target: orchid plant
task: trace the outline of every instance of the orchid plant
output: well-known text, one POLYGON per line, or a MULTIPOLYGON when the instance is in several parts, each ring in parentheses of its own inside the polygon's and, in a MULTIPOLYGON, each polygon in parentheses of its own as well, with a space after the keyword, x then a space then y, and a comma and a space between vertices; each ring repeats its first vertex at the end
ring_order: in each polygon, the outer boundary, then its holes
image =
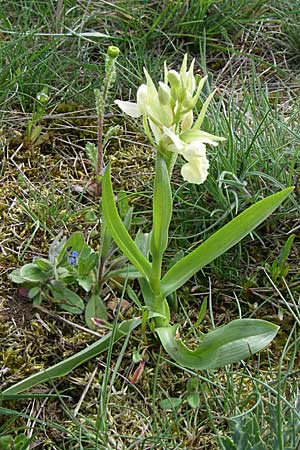
POLYGON ((193 369, 205 369, 218 367, 244 359, 268 345, 277 333, 279 327, 264 320, 248 319, 237 319, 202 336, 196 350, 189 350, 179 337, 179 325, 170 325, 170 310, 167 298, 202 268, 237 243, 272 213, 289 194, 293 188, 287 189, 260 201, 240 214, 189 254, 185 256, 174 265, 162 276, 163 256, 168 244, 168 230, 172 215, 172 194, 170 182, 174 165, 179 154, 186 160, 181 169, 182 178, 190 183, 200 184, 204 182, 208 175, 209 164, 206 153, 206 145, 216 145, 225 139, 200 130, 204 117, 214 92, 205 101, 196 119, 193 113, 207 78, 197 79, 194 74, 194 61, 187 69, 187 55, 185 55, 179 73, 164 66, 164 80, 156 86, 145 68, 146 84, 142 84, 137 90, 137 103, 116 100, 116 104, 126 113, 135 118, 141 117, 146 135, 156 151, 156 157, 153 204, 153 223, 151 232, 147 234, 138 233, 134 242, 122 224, 114 200, 109 166, 106 171, 103 182, 103 212, 109 231, 122 252, 139 272, 141 290, 154 330, 168 354, 178 363, 185 367, 193 369))
MULTIPOLYGON (((204 102, 199 114, 194 118, 194 111, 207 78, 200 78, 194 75, 194 61, 187 69, 187 55, 185 55, 179 72, 164 67, 164 80, 155 85, 145 69, 146 83, 137 88, 137 103, 115 100, 122 111, 134 118, 141 118, 146 136, 156 151, 153 204, 153 221, 150 233, 138 232, 134 240, 130 235, 118 212, 113 191, 109 164, 102 179, 102 210, 107 230, 129 263, 123 271, 123 276, 128 279, 137 278, 143 295, 142 317, 124 320, 120 324, 116 323, 109 333, 80 352, 49 368, 15 384, 2 392, 2 397, 7 398, 43 382, 65 375, 88 360, 107 350, 111 344, 125 335, 129 335, 137 326, 145 324, 145 319, 149 320, 151 329, 159 339, 166 352, 181 366, 196 370, 216 368, 242 360, 261 350, 269 344, 279 331, 277 326, 264 320, 254 319, 236 319, 205 334, 201 333, 197 349, 191 350, 181 341, 178 324, 171 325, 170 312, 170 297, 200 270, 240 241, 271 214, 288 196, 294 188, 286 189, 261 200, 244 211, 203 242, 198 247, 178 261, 164 273, 163 259, 168 243, 168 231, 172 216, 172 200, 171 179, 174 166, 179 155, 183 156, 184 162, 181 168, 181 173, 184 180, 190 183, 199 184, 204 183, 208 175, 209 163, 205 149, 209 145, 215 146, 226 139, 204 132, 201 128, 208 106, 215 92, 211 93, 204 102)), ((200 317, 204 316, 203 304, 200 309, 200 317)), ((140 299, 136 298, 136 303, 141 305, 140 299)), ((202 321, 198 319, 197 326, 202 321)))

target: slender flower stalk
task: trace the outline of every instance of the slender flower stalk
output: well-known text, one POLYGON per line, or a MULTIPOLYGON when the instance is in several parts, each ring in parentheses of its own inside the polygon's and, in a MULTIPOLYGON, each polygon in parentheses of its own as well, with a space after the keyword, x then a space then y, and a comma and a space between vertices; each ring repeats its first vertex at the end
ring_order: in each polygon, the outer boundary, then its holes
POLYGON ((108 49, 105 62, 105 78, 102 90, 98 89, 94 90, 98 120, 97 127, 97 155, 96 174, 95 172, 97 186, 96 187, 96 195, 99 197, 101 193, 101 178, 103 170, 103 125, 104 119, 105 109, 108 93, 115 79, 115 65, 116 59, 119 54, 119 48, 111 45, 108 49))

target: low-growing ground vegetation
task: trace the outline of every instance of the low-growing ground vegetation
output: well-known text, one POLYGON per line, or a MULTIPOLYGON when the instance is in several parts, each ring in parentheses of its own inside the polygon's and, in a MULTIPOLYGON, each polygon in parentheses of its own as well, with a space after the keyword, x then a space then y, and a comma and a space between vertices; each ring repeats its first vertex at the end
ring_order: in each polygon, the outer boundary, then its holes
MULTIPOLYGON (((297 0, 244 0, 116 1, 30 0, 14 1, 6 0, 0 10, 0 85, 1 213, 0 368, 1 391, 33 374, 78 352, 107 332, 106 328, 87 329, 83 315, 65 312, 49 301, 34 307, 27 290, 12 283, 8 276, 12 271, 37 257, 47 257, 51 245, 58 235, 68 236, 80 230, 95 251, 99 248, 100 234, 99 200, 95 194, 93 169, 85 150, 86 142, 97 142, 97 119, 93 90, 101 87, 105 72, 104 61, 109 44, 118 46, 117 75, 106 110, 103 135, 112 126, 119 125, 118 131, 105 146, 104 161, 112 161, 112 176, 115 192, 127 192, 128 206, 133 207, 132 230, 148 232, 151 206, 154 152, 144 137, 140 123, 122 115, 113 102, 115 98, 135 100, 137 87, 144 81, 143 66, 158 80, 164 60, 177 71, 185 52, 196 59, 196 73, 208 75, 205 96, 218 87, 203 124, 205 131, 225 137, 227 141, 209 149, 210 169, 208 180, 200 186, 182 183, 179 164, 175 169, 172 185, 174 214, 166 257, 170 260, 187 253, 236 215, 260 199, 287 187, 295 186, 294 192, 262 225, 235 247, 199 272, 179 291, 176 321, 183 323, 182 334, 194 336, 238 317, 266 319, 281 326, 278 335, 267 349, 244 362, 220 369, 198 372, 182 368, 169 358, 148 330, 139 329, 110 347, 108 351, 68 374, 1 402, 0 407, 0 449, 195 449, 300 449, 299 338, 300 311, 299 234, 300 223, 299 180, 300 123, 299 90, 300 8, 297 0), (41 111, 36 96, 46 91, 49 99, 41 111), (203 321, 197 329, 200 308, 205 300, 208 306, 203 321), (141 374, 137 374, 141 353, 146 361, 141 374)), ((107 307, 109 324, 136 316, 134 297, 139 295, 139 285, 128 280, 131 290, 123 291, 119 282, 104 282, 102 297, 107 307)), ((84 290, 79 287, 77 293, 84 299, 84 290)))

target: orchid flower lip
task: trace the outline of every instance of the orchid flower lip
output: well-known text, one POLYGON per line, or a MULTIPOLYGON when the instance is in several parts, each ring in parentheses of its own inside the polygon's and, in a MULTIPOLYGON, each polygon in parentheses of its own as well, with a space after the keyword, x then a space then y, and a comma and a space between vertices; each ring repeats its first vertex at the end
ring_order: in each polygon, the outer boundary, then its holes
POLYGON ((209 163, 206 156, 199 157, 193 158, 187 163, 183 165, 181 169, 181 173, 185 181, 195 184, 201 184, 207 179, 208 173, 209 163))

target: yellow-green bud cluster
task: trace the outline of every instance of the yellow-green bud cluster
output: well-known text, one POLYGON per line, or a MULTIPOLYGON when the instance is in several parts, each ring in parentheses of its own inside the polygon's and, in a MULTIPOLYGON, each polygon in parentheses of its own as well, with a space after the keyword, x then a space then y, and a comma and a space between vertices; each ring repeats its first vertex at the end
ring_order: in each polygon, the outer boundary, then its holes
POLYGON ((108 57, 113 58, 113 59, 117 58, 120 52, 119 48, 115 46, 109 46, 108 49, 107 53, 108 57))
POLYGON ((116 60, 120 52, 119 48, 115 46, 109 46, 107 52, 105 60, 105 77, 103 85, 101 89, 94 89, 95 101, 96 108, 98 117, 102 116, 103 114, 104 105, 106 101, 107 96, 115 80, 116 76, 116 71, 115 66, 116 60))
POLYGON ((115 80, 116 75, 115 64, 117 58, 120 52, 119 48, 115 46, 110 46, 107 51, 107 53, 105 61, 105 68, 107 84, 107 90, 109 90, 114 82, 115 80))

